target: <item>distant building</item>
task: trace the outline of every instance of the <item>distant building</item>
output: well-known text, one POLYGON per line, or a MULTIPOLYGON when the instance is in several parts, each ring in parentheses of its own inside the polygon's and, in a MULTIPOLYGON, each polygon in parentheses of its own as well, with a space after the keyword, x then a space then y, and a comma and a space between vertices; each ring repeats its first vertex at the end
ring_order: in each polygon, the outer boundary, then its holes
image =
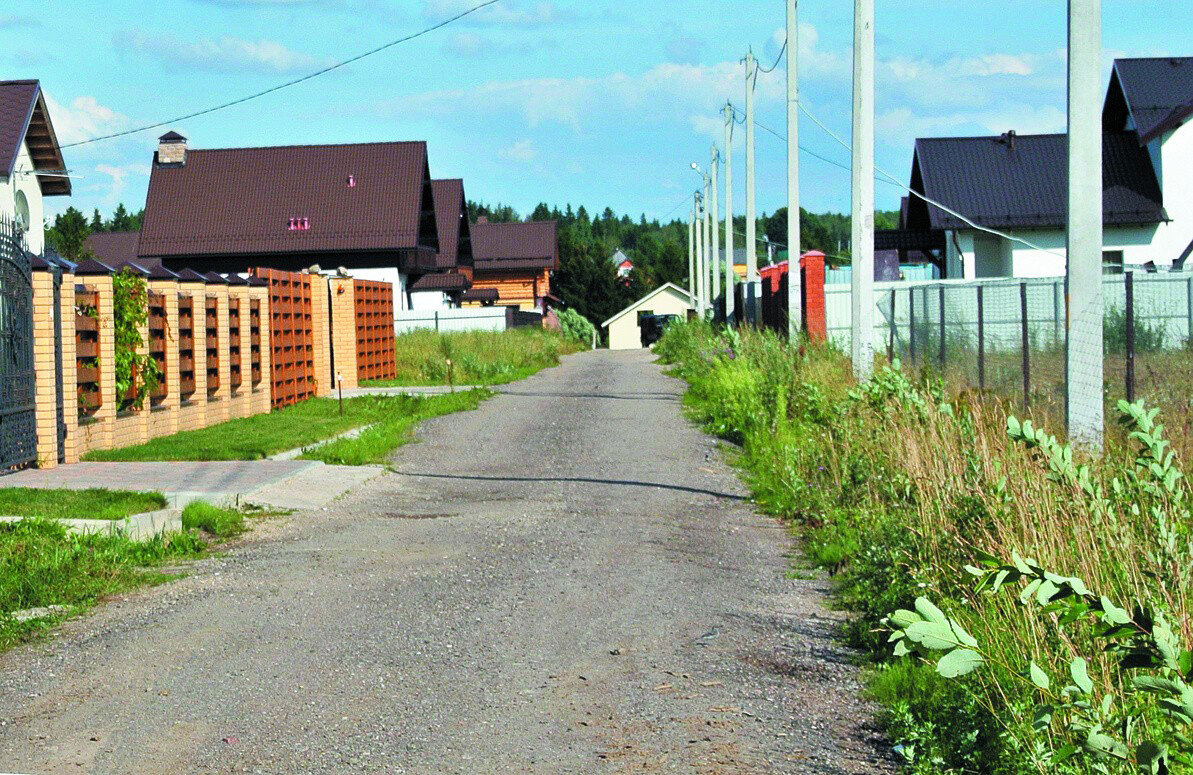
POLYGON ((487 305, 516 306, 525 311, 542 310, 555 298, 551 295, 551 276, 560 267, 556 221, 538 221, 507 223, 491 223, 483 217, 470 227, 474 264, 471 291, 463 298, 466 306, 487 305), (491 298, 495 291, 497 298, 491 298))
POLYGON ((611 261, 617 270, 617 274, 619 278, 626 278, 633 270, 633 263, 625 253, 619 249, 611 257, 611 261))
POLYGON ((467 216, 463 181, 459 179, 432 180, 440 251, 436 254, 435 271, 424 275, 409 285, 410 309, 425 310, 459 307, 464 296, 472 287, 473 259, 470 225, 467 216))

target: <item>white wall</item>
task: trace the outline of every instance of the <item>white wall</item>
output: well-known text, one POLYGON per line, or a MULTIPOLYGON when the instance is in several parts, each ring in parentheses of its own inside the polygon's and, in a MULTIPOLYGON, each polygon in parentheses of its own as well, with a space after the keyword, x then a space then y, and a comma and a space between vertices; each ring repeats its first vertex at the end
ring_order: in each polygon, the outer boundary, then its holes
POLYGON ((15 164, 13 177, 6 179, 0 177, 0 215, 11 220, 15 217, 15 201, 17 191, 23 192, 28 202, 30 219, 27 238, 29 251, 40 256, 44 249, 44 208, 41 190, 36 176, 31 174, 22 174, 22 171, 32 171, 34 167, 26 146, 23 141, 15 164))
POLYGON ((395 312, 409 309, 410 306, 406 291, 408 278, 395 267, 387 267, 383 268, 361 269, 348 269, 348 275, 357 279, 391 283, 394 289, 394 306, 395 312))
POLYGON ((506 327, 506 311, 504 307, 472 307, 435 310, 409 310, 395 313, 395 333, 401 334, 420 329, 432 329, 442 331, 504 331, 506 327))
POLYGON ((683 293, 670 288, 666 288, 652 297, 642 299, 608 325, 608 344, 610 350, 638 349, 642 348, 641 339, 641 329, 638 323, 638 312, 647 312, 661 315, 672 314, 684 317, 691 308, 690 299, 683 293))

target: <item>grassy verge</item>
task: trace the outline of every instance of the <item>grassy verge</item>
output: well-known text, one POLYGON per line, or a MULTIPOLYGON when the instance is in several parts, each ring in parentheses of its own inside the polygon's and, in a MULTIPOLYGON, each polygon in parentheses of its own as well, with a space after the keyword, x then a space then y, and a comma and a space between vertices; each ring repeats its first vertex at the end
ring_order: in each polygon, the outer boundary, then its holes
POLYGON ((420 330, 396 337, 397 378, 392 380, 370 381, 365 385, 378 387, 427 386, 449 384, 449 359, 451 363, 451 383, 459 385, 496 385, 524 379, 543 369, 557 365, 561 356, 587 349, 585 344, 550 331, 530 327, 497 332, 484 331, 439 333, 428 330, 420 330))
POLYGON ((96 488, 80 490, 11 487, 0 489, 0 516, 41 517, 51 519, 86 519, 119 520, 135 514, 163 509, 168 505, 161 493, 100 489, 96 488))
POLYGON ((81 612, 112 595, 179 577, 162 569, 203 556, 218 543, 246 531, 249 512, 216 507, 203 502, 193 502, 182 513, 184 531, 139 543, 119 536, 70 534, 61 524, 51 519, 31 518, 18 523, 0 524, 0 652, 36 636, 65 618, 81 612), (12 616, 14 612, 45 607, 44 615, 21 621, 12 616))
POLYGON ((404 396, 384 397, 364 396, 345 400, 342 417, 337 400, 325 398, 312 399, 278 411, 229 421, 198 430, 182 432, 152 440, 142 445, 89 453, 84 459, 102 461, 201 461, 262 459, 281 452, 310 446, 352 429, 376 423, 388 423, 407 416, 421 404, 404 396))
POLYGON ((1105 456, 1092 461, 1037 436, 1025 441, 1010 403, 971 391, 955 393, 940 381, 883 368, 864 386, 853 382, 847 360, 834 351, 812 347, 793 348, 768 333, 721 334, 700 323, 670 327, 658 350, 691 385, 684 401, 709 431, 742 446, 735 459, 762 509, 790 520, 803 540, 807 559, 833 573, 836 601, 855 613, 844 634, 870 660, 869 691, 884 707, 887 730, 913 773, 994 773, 1181 772, 1176 756, 1190 756, 1187 719, 1159 700, 1193 681, 1193 621, 1190 616, 1193 568, 1189 488, 1169 456, 1163 432, 1127 418, 1132 434, 1111 435, 1105 456), (900 608, 932 616, 939 612, 916 603, 931 599, 974 643, 968 672, 938 658, 950 644, 915 645, 910 656, 897 657, 888 636, 903 631, 889 616, 900 608), (1047 584, 1028 587, 1014 567, 1004 579, 1013 592, 979 589, 967 567, 980 572, 990 556, 1010 559, 1015 552, 1055 574, 1047 584), (1172 770, 1139 764, 1158 750, 1149 742, 1161 740, 1172 770), (1095 592, 1086 598, 1073 591, 1071 579, 1095 592), (1140 685, 1137 677, 1146 669, 1160 677, 1140 685), (1107 618, 1121 622, 1107 634, 1107 618))
POLYGON ((413 440, 412 430, 420 422, 437 416, 476 409, 483 400, 493 395, 491 391, 482 388, 452 393, 428 396, 389 396, 375 399, 387 408, 374 425, 353 438, 338 439, 316 447, 303 454, 301 458, 319 460, 332 465, 367 465, 385 463, 394 449, 413 440))

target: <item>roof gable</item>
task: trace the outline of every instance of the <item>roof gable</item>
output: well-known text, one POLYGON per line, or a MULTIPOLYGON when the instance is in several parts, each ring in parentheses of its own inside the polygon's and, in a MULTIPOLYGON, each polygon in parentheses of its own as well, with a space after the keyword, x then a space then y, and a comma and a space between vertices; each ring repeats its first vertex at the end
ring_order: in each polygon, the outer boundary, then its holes
POLYGON ((140 240, 140 255, 161 256, 254 255, 276 253, 437 251, 439 246, 426 145, 422 141, 339 145, 291 146, 188 151, 184 165, 153 165, 140 240))
POLYGON ((690 305, 692 302, 692 296, 688 291, 672 283, 668 282, 660 286, 645 296, 620 311, 601 324, 602 328, 607 327, 618 319, 640 307, 662 293, 669 292, 678 295, 690 305))
POLYGON ((1137 133, 1140 145, 1146 145, 1159 136, 1179 125, 1193 115, 1193 57, 1160 57, 1119 59, 1115 61, 1103 113, 1104 128, 1111 130, 1124 130, 1128 128, 1128 119, 1137 133))
POLYGON ((479 221, 471 226, 472 248, 476 269, 514 269, 533 268, 558 269, 559 254, 558 249, 557 225, 555 221, 537 221, 506 223, 490 223, 486 221, 479 221))
POLYGON ((448 269, 460 266, 471 266, 473 262, 470 225, 466 214, 463 182, 459 179, 432 180, 439 244, 439 251, 436 258, 436 267, 440 269, 448 269))
POLYGON ((12 176, 23 143, 28 147, 34 169, 58 173, 54 175, 39 175, 37 180, 44 196, 65 195, 71 192, 71 182, 63 173, 65 165, 39 82, 35 80, 0 81, 0 173, 5 177, 12 176))
MULTIPOLYGON (((1066 134, 918 139, 914 153, 911 188, 989 228, 1063 228, 1067 221, 1067 138, 1066 134)), ((1155 172, 1145 148, 1140 147, 1133 132, 1103 132, 1104 222, 1108 225, 1154 224, 1167 220, 1155 172)), ((972 227, 957 217, 914 196, 908 210, 908 227, 918 229, 963 229, 972 227)))

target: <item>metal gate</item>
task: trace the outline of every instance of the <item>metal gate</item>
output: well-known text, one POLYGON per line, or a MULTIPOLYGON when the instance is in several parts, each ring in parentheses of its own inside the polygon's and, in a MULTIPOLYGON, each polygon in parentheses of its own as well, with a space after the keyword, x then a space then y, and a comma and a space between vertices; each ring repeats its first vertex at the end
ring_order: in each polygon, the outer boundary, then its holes
POLYGON ((12 221, 0 218, 0 474, 36 461, 36 432, 34 399, 32 257, 26 249, 23 231, 12 221))

